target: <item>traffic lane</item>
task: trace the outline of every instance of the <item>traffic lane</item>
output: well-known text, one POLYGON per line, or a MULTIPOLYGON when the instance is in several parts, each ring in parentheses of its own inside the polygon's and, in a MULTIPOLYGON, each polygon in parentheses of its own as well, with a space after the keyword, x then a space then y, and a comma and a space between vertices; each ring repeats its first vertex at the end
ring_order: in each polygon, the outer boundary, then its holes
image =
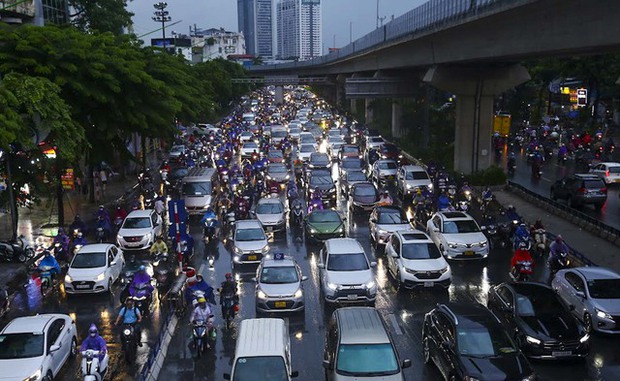
MULTIPOLYGON (((563 165, 559 165, 555 157, 544 165, 542 169, 543 173, 541 179, 534 179, 531 175, 531 169, 524 156, 517 156, 517 166, 515 175, 511 180, 526 187, 532 191, 544 197, 549 198, 551 186, 555 181, 575 172, 575 166, 572 160, 563 165)), ((620 187, 616 185, 607 186, 608 197, 606 203, 600 211, 596 211, 593 206, 588 205, 576 210, 597 219, 604 223, 614 227, 620 229, 620 187)), ((561 203, 566 203, 562 200, 557 200, 561 203)), ((504 166, 505 169, 505 160, 503 160, 504 166)))
MULTIPOLYGON (((87 336, 89 327, 92 323, 96 324, 101 335, 107 343, 109 354, 109 372, 111 380, 124 380, 135 377, 147 359, 150 345, 154 344, 158 336, 162 319, 158 306, 155 302, 151 307, 151 316, 143 320, 142 329, 142 337, 143 347, 138 348, 136 359, 132 364, 127 364, 122 355, 119 337, 119 329, 113 325, 121 306, 119 299, 121 288, 120 282, 113 285, 113 293, 103 293, 99 295, 83 295, 67 296, 62 285, 57 287, 54 292, 42 297, 39 287, 30 279, 21 288, 17 290, 10 310, 3 320, 4 324, 17 317, 46 313, 61 313, 70 315, 76 323, 78 331, 78 347, 87 336)), ((80 377, 81 356, 77 355, 75 359, 68 361, 59 374, 58 379, 76 379, 80 377)))

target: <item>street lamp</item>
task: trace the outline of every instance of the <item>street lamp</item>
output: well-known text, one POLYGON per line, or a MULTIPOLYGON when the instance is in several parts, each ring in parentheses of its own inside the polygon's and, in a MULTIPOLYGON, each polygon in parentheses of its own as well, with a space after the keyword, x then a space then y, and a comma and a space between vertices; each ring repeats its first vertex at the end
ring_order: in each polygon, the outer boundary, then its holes
POLYGON ((154 13, 156 15, 152 17, 153 21, 161 23, 162 27, 163 47, 164 51, 166 51, 166 42, 165 27, 165 23, 171 21, 171 16, 169 16, 169 12, 165 10, 168 5, 166 2, 160 2, 153 5, 156 10, 154 13))

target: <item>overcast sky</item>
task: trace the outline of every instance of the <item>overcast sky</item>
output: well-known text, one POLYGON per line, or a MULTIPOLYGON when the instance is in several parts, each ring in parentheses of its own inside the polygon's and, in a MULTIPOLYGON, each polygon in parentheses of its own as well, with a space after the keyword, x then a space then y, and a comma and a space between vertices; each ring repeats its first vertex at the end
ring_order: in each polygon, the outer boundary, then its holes
MULTIPOLYGON (((323 40, 324 50, 333 46, 334 36, 337 47, 341 47, 349 43, 350 35, 350 23, 352 23, 352 35, 353 41, 367 33, 376 27, 377 0, 322 0, 323 34, 323 40)), ((190 25, 196 24, 199 28, 223 27, 227 30, 238 31, 237 18, 237 0, 167 0, 169 13, 172 18, 171 24, 180 20, 178 24, 166 28, 166 34, 169 35, 169 31, 188 34, 190 25)), ((156 1, 140 0, 133 0, 129 5, 129 10, 136 14, 133 19, 135 32, 139 37, 159 28, 159 24, 152 21, 153 5, 156 1)), ((385 22, 406 12, 428 0, 379 0, 379 17, 386 17, 385 22)), ((148 44, 149 39, 161 37, 161 31, 142 37, 148 44)))

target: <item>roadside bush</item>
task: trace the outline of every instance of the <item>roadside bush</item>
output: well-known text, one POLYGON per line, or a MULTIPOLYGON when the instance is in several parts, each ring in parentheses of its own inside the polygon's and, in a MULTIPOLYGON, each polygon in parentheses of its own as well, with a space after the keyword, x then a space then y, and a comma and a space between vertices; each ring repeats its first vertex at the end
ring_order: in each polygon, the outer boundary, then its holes
POLYGON ((473 173, 470 177, 471 184, 475 186, 488 186, 503 185, 506 183, 507 177, 505 173, 501 167, 494 165, 485 170, 480 171, 473 173))

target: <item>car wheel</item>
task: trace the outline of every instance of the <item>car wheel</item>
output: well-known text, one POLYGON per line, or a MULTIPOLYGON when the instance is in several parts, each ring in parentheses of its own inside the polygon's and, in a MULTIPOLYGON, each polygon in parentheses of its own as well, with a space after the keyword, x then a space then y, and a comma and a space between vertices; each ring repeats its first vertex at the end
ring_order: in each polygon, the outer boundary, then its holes
POLYGON ((587 333, 591 333, 593 329, 592 323, 592 319, 590 314, 585 312, 583 320, 584 324, 584 328, 585 328, 587 333))
POLYGON ((401 277, 400 270, 397 270, 395 278, 396 287, 396 291, 399 292, 402 290, 402 282, 401 277))
POLYGON ((113 281, 111 277, 108 281, 107 286, 107 291, 111 293, 112 293, 112 287, 113 281))
POLYGON ((424 336, 423 339, 423 360, 425 364, 430 365, 432 360, 431 357, 429 343, 428 337, 424 336))
POLYGON ((77 343, 75 338, 73 338, 71 342, 70 357, 70 358, 74 358, 77 354, 77 343))
POLYGON ((51 370, 48 370, 48 371, 45 376, 42 380, 43 381, 53 381, 53 375, 51 370))

